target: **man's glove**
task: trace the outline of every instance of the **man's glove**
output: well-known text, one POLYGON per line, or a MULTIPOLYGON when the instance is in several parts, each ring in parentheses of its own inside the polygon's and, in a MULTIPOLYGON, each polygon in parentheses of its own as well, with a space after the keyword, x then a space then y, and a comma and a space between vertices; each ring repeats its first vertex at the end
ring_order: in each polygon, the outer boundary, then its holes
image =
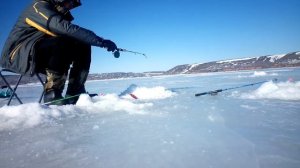
POLYGON ((118 49, 116 45, 113 41, 104 39, 102 42, 102 46, 100 46, 107 49, 107 51, 115 52, 113 51, 116 51, 118 49))

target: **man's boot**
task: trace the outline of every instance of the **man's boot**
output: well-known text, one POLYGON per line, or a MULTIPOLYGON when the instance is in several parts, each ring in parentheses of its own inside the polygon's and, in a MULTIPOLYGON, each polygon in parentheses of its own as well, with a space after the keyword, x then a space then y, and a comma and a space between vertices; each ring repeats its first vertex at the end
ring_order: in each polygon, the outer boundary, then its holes
POLYGON ((57 72, 47 69, 46 72, 47 77, 47 81, 45 85, 44 103, 49 103, 46 105, 63 105, 67 104, 65 100, 61 100, 63 99, 62 94, 64 87, 66 79, 66 75, 65 74, 61 74, 57 72))
POLYGON ((84 85, 87 79, 89 71, 83 70, 80 71, 73 68, 71 68, 69 76, 69 80, 68 87, 66 93, 66 99, 67 97, 76 96, 69 99, 68 98, 68 103, 71 104, 76 104, 76 103, 78 99, 80 94, 85 93, 86 93, 85 87, 84 85))

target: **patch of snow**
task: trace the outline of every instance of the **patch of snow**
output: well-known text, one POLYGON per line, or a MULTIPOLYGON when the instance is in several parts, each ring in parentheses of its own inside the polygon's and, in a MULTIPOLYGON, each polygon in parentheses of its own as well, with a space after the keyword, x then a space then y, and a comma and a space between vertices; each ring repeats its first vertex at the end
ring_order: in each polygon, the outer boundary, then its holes
POLYGON ((288 63, 291 64, 295 64, 300 63, 300 60, 295 59, 291 59, 291 61, 289 58, 288 63))
POLYGON ((248 60, 256 58, 257 57, 251 57, 247 58, 235 59, 221 61, 215 62, 217 63, 221 63, 219 64, 224 63, 229 63, 233 62, 240 61, 248 60))
POLYGON ((196 67, 204 63, 198 63, 196 64, 192 64, 188 70, 191 70, 196 67))
POLYGON ((255 71, 253 75, 252 76, 252 77, 265 76, 267 75, 267 73, 263 71, 255 71))
POLYGON ((266 83, 265 83, 260 87, 254 91, 249 93, 244 94, 243 93, 242 98, 255 99, 268 99, 287 100, 300 100, 300 81, 294 82, 286 81, 288 82, 282 82, 276 83, 271 81, 266 83))
POLYGON ((177 94, 160 86, 151 88, 139 87, 132 93, 137 97, 139 101, 134 101, 132 97, 128 96, 120 97, 115 94, 108 94, 100 96, 96 96, 92 98, 86 94, 81 95, 76 105, 54 106, 47 106, 36 103, 25 104, 14 106, 3 106, 0 110, 0 130, 9 130, 17 128, 30 128, 46 122, 52 119, 58 119, 64 116, 75 116, 81 114, 88 113, 106 113, 119 112, 121 111, 126 112, 129 114, 147 114, 147 109, 153 106, 153 103, 141 102, 140 101, 151 100, 160 100, 164 99, 169 98, 177 94))
POLYGON ((274 63, 275 61, 280 59, 284 57, 285 55, 286 57, 286 54, 282 54, 280 55, 276 55, 268 56, 266 57, 270 58, 270 62, 274 63))
POLYGON ((180 73, 183 74, 184 74, 188 72, 189 70, 190 69, 186 69, 182 72, 180 73))

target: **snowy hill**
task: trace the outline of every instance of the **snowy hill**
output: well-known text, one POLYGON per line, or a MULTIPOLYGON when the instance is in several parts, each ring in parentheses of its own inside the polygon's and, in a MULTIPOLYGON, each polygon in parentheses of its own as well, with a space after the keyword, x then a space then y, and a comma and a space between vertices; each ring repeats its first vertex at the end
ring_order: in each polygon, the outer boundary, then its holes
POLYGON ((292 52, 292 53, 277 55, 271 55, 256 57, 237 59, 230 60, 216 61, 205 63, 179 65, 167 71, 166 74, 188 74, 195 73, 210 72, 233 71, 240 70, 261 69, 272 68, 287 67, 291 67, 300 66, 300 52, 292 52))

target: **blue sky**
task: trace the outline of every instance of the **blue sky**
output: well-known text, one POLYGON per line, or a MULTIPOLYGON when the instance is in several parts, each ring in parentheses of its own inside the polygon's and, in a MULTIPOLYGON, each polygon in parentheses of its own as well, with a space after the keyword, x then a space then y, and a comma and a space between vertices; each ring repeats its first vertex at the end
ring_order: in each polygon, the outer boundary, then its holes
MULTIPOLYGON (((72 12, 75 18, 73 23, 89 29, 93 31, 100 36, 113 40, 121 48, 146 53, 148 57, 147 59, 142 56, 128 53, 121 53, 120 59, 115 59, 111 54, 100 48, 93 47, 91 73, 114 72, 139 72, 163 70, 167 70, 177 65, 183 64, 200 63, 211 61, 257 56, 273 54, 281 54, 300 50, 300 0, 82 0, 83 6, 73 10, 72 12)), ((2 26, 0 34, 0 47, 2 48, 10 30, 14 24, 19 14, 32 0, 12 0, 2 2, 1 6, 0 17, 2 21, 2 26)))

